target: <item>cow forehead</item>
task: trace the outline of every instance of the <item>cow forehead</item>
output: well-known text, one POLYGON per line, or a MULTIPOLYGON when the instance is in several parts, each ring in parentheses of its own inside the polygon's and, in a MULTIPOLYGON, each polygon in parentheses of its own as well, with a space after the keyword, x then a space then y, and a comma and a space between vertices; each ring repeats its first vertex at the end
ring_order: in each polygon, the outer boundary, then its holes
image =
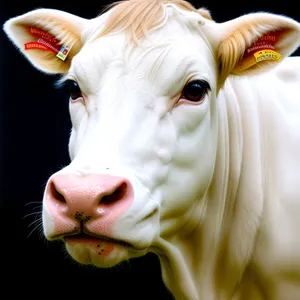
POLYGON ((186 18, 186 24, 182 24, 178 19, 172 17, 160 28, 150 33, 150 39, 141 40, 141 45, 136 45, 129 42, 126 32, 122 31, 87 42, 81 50, 74 58, 69 73, 83 82, 99 80, 108 73, 116 75, 112 70, 117 69, 124 74, 141 79, 149 78, 156 79, 156 82, 164 82, 171 76, 173 81, 179 80, 184 81, 186 76, 191 73, 201 73, 201 77, 207 80, 215 74, 215 64, 213 51, 210 44, 199 33, 201 26, 195 18, 191 19, 186 18), (192 29, 190 24, 195 25, 192 29))

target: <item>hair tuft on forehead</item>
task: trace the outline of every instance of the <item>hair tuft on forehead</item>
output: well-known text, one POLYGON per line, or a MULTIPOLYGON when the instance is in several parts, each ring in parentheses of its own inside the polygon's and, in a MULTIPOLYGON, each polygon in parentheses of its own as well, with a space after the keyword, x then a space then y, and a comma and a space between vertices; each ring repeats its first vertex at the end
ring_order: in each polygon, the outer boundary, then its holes
POLYGON ((148 36, 148 32, 163 24, 166 15, 164 5, 167 4, 173 4, 184 10, 197 12, 204 17, 211 20, 210 12, 205 9, 196 9, 193 5, 186 1, 182 0, 121 0, 113 3, 107 6, 105 10, 113 9, 108 19, 104 29, 99 36, 103 36, 119 30, 125 30, 129 33, 131 40, 138 44, 139 40, 148 36))

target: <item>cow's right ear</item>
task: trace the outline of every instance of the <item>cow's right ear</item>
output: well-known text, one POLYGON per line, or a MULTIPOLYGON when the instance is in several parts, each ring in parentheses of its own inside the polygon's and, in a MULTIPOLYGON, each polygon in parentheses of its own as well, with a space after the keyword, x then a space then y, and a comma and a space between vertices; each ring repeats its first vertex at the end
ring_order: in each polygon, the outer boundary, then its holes
POLYGON ((65 73, 68 71, 72 57, 78 53, 82 46, 81 35, 82 31, 88 20, 79 17, 69 13, 53 9, 37 9, 11 19, 7 20, 3 27, 4 31, 12 42, 36 68, 46 73, 65 73))

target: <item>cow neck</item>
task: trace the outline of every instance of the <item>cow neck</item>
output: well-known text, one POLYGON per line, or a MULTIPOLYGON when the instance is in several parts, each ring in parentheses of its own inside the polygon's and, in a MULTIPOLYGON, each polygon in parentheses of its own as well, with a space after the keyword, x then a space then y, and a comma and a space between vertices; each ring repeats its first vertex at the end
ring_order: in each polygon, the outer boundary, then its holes
MULTIPOLYGON (((226 107, 219 110, 224 112, 223 116, 219 117, 220 121, 225 129, 224 131, 227 141, 223 144, 225 151, 224 157, 227 162, 226 172, 226 189, 223 194, 223 200, 225 204, 224 211, 222 217, 222 232, 220 236, 218 251, 216 255, 218 259, 215 270, 216 278, 216 289, 218 293, 217 299, 231 299, 234 293, 239 289, 239 285, 243 280, 244 274, 251 262, 260 223, 260 219, 263 213, 263 173, 261 165, 262 157, 261 138, 262 130, 259 109, 260 103, 258 97, 253 91, 254 79, 246 76, 240 77, 235 76, 226 81, 224 88, 219 96, 219 102, 224 102, 226 107)), ((224 152, 220 146, 218 145, 219 152, 224 152)))

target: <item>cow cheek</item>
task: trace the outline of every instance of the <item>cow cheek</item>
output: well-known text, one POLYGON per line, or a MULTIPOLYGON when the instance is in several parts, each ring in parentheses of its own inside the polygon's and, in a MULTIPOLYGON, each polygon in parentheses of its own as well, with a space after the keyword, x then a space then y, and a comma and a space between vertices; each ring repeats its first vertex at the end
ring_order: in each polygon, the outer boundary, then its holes
POLYGON ((72 161, 75 157, 76 149, 75 144, 76 146, 76 133, 74 129, 72 129, 69 141, 69 155, 72 161))
POLYGON ((75 157, 78 151, 78 147, 81 143, 79 140, 80 135, 82 137, 86 132, 87 127, 88 129, 88 116, 85 109, 84 105, 81 103, 74 103, 76 104, 71 104, 69 105, 70 117, 72 125, 72 127, 69 142, 69 154, 72 161, 75 157))
POLYGON ((204 130, 197 140, 194 136, 191 138, 184 141, 184 145, 190 145, 191 152, 186 150, 182 151, 178 151, 174 156, 173 163, 170 170, 168 178, 168 182, 161 187, 161 190, 163 202, 161 212, 163 220, 169 221, 173 219, 177 221, 172 230, 176 230, 181 224, 180 220, 186 221, 186 216, 197 213, 201 214, 202 212, 194 209, 198 204, 203 202, 208 188, 211 182, 215 161, 215 147, 213 138, 210 130, 204 130))

